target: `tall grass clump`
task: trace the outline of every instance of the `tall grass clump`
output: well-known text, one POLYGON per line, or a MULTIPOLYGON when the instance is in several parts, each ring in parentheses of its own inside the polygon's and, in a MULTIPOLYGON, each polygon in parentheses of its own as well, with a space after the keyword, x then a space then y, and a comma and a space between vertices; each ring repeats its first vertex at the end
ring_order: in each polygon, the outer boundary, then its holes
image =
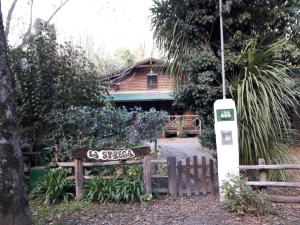
POLYGON ((237 111, 239 130, 240 157, 242 164, 255 164, 260 157, 265 158, 268 163, 281 163, 294 161, 288 147, 295 142, 295 132, 292 128, 291 123, 291 114, 297 109, 298 103, 296 98, 297 94, 294 81, 289 75, 289 71, 285 62, 280 59, 280 53, 285 43, 284 41, 279 41, 269 44, 255 38, 250 41, 242 51, 239 59, 242 69, 231 81, 230 90, 237 106, 237 111))

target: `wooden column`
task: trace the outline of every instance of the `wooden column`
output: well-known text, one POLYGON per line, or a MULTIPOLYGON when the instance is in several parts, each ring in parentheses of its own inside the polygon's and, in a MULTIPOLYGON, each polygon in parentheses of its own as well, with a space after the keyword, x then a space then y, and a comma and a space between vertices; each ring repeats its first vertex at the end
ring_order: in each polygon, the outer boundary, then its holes
POLYGON ((187 196, 191 196, 192 194, 191 179, 191 174, 190 172, 191 168, 190 159, 188 156, 186 159, 185 171, 186 175, 186 192, 187 196))
POLYGON ((200 192, 199 188, 200 190, 199 178, 198 167, 199 169, 198 164, 198 158, 197 156, 193 156, 193 160, 194 176, 195 186, 194 191, 195 195, 199 195, 199 190, 200 192))
POLYGON ((82 197, 84 182, 83 165, 82 160, 78 159, 75 159, 75 179, 76 195, 76 199, 78 200, 82 197))
MULTIPOLYGON (((267 181, 267 177, 266 170, 262 169, 260 170, 259 171, 259 181, 261 182, 265 182, 267 181)), ((258 164, 261 165, 265 165, 266 163, 264 158, 259 158, 258 160, 258 164)), ((265 193, 266 192, 266 188, 268 187, 261 187, 260 190, 265 193)))
POLYGON ((146 155, 145 157, 144 155, 143 164, 143 170, 144 186, 144 190, 145 194, 152 194, 151 179, 151 166, 150 155, 146 155))
POLYGON ((214 171, 214 164, 212 159, 210 159, 209 162, 209 166, 210 182, 210 190, 211 194, 215 194, 215 186, 214 171))
POLYGON ((181 161, 179 161, 177 165, 178 165, 178 192, 179 196, 182 196, 183 194, 183 167, 181 161))
POLYGON ((206 164, 206 157, 202 157, 202 165, 201 163, 202 169, 202 191, 203 195, 206 195, 207 193, 207 183, 206 176, 207 178, 206 173, 207 169, 206 164))
POLYGON ((168 175, 169 177, 168 182, 168 186, 169 194, 172 196, 177 196, 177 183, 176 166, 176 158, 174 157, 168 157, 167 159, 168 171, 168 175))

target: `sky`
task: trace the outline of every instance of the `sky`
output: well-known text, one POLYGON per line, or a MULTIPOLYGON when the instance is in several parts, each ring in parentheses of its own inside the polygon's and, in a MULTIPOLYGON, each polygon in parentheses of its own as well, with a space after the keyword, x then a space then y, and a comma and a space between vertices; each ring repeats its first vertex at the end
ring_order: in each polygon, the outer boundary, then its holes
MULTIPOLYGON (((153 0, 70 0, 58 13, 52 20, 56 27, 59 41, 67 40, 84 45, 92 45, 95 50, 100 49, 108 54, 112 54, 117 48, 127 48, 132 51, 140 46, 144 46, 148 49, 150 54, 153 47, 153 39, 151 29, 150 13, 150 9, 153 4, 153 0)), ((29 22, 29 0, 18 0, 12 19, 11 32, 9 39, 11 44, 15 44, 21 35, 26 29, 29 22)), ((62 0, 34 0, 33 17, 38 17, 46 20, 52 13, 62 0)), ((4 20, 5 20, 8 10, 13 0, 4 0, 2 8, 4 20)))

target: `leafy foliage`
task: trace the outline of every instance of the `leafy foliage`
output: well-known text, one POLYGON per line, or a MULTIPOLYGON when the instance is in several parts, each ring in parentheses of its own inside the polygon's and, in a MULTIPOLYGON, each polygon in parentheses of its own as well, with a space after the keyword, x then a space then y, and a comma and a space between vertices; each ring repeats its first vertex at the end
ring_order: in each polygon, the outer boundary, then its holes
POLYGON ((107 92, 104 86, 100 83, 95 66, 91 63, 82 49, 72 46, 69 42, 62 45, 57 43, 55 31, 47 26, 42 26, 37 30, 35 35, 23 45, 10 50, 10 58, 11 70, 15 80, 15 91, 17 99, 17 106, 19 119, 23 134, 31 144, 42 144, 44 136, 48 134, 49 130, 53 128, 49 126, 49 115, 58 110, 64 111, 71 107, 100 107, 106 104, 106 98, 107 92))
POLYGON ((59 144, 60 144, 61 153, 67 156, 69 155, 69 150, 78 147, 86 146, 94 148, 115 147, 130 147, 138 143, 142 140, 154 141, 159 138, 163 130, 164 125, 167 121, 166 113, 151 109, 148 111, 143 111, 139 108, 129 111, 125 108, 110 108, 94 109, 86 107, 80 108, 74 107, 65 112, 56 112, 51 119, 54 127, 59 127, 58 131, 55 129, 50 138, 52 140, 61 140, 59 144))
POLYGON ((63 169, 58 168, 56 169, 50 169, 44 177, 38 182, 36 187, 32 192, 33 196, 36 197, 40 197, 45 205, 55 204, 56 203, 62 200, 64 201, 68 201, 70 199, 74 197, 73 191, 73 185, 74 185, 71 181, 67 179, 68 172, 67 171, 63 169))
POLYGON ((262 193, 253 191, 250 186, 246 184, 245 178, 238 176, 233 177, 228 181, 224 182, 222 186, 222 191, 225 195, 226 205, 230 211, 240 213, 238 214, 252 213, 258 215, 258 216, 264 213, 266 209, 266 197, 262 193))
POLYGON ((117 202, 115 203, 123 202, 125 203, 137 201, 142 201, 144 194, 143 184, 142 180, 133 176, 129 176, 129 177, 109 179, 105 179, 97 178, 89 180, 86 185, 85 189, 84 198, 90 201, 97 201, 101 203, 108 202, 117 202))

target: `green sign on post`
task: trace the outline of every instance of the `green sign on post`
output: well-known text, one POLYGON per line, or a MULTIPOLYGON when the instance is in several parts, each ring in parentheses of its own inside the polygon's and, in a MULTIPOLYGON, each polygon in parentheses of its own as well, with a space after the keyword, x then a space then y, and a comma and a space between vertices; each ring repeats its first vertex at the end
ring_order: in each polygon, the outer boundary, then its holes
POLYGON ((223 121, 234 121, 234 109, 218 109, 217 111, 216 109, 217 115, 217 120, 218 122, 223 121))

